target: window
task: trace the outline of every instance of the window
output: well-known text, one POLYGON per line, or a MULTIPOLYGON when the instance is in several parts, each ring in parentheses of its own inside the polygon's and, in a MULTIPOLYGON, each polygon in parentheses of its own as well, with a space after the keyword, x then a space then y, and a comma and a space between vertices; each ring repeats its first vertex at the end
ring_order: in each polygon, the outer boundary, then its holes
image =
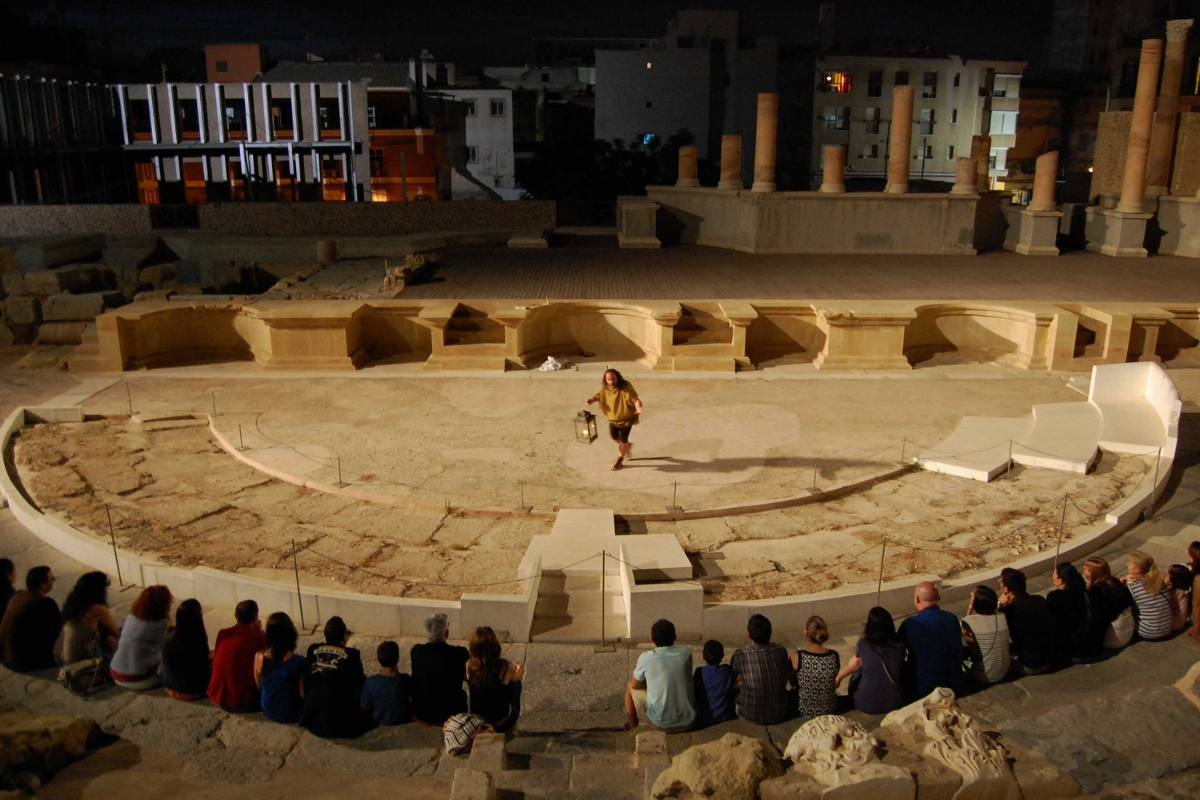
POLYGON ((835 93, 850 93, 852 90, 852 73, 848 72, 834 71, 825 73, 825 85, 827 91, 835 93))
POLYGON ((906 71, 895 71, 894 86, 904 86, 909 84, 909 73, 906 71))
POLYGON ((218 73, 228 73, 228 66, 227 61, 223 60, 218 60, 215 64, 217 74, 218 73))
POLYGON ((1014 98, 1019 96, 1020 77, 1013 75, 997 75, 994 82, 993 97, 1003 97, 1014 98))
POLYGON ((864 144, 860 158, 879 158, 879 144, 864 144))
POLYGON ((936 98, 937 94, 938 76, 936 72, 924 72, 922 92, 922 98, 929 99, 936 98))
POLYGON ((645 103, 645 107, 648 109, 652 108, 652 101, 647 100, 645 103))
POLYGON ((933 159, 933 145, 925 145, 919 149, 918 158, 924 160, 929 160, 933 159))
POLYGON ((226 131, 242 131, 244 128, 243 124, 244 110, 236 105, 226 105, 225 111, 226 121, 226 131))
POLYGON ((541 83, 549 83, 551 77, 549 72, 545 72, 541 73, 541 83))
POLYGON ((493 117, 500 117, 505 116, 506 110, 506 104, 504 100, 498 99, 492 99, 490 102, 490 115, 493 117))
POLYGON ((953 161, 955 158, 955 146, 949 145, 947 153, 947 159, 953 161))
POLYGON ((373 177, 381 177, 385 176, 384 150, 380 148, 371 148, 369 152, 370 162, 370 175, 373 177))
POLYGON ((849 123, 850 107, 839 106, 837 107, 825 107, 823 118, 823 126, 825 130, 849 130, 849 123))
POLYGON ((883 75, 883 71, 868 71, 867 97, 882 97, 883 75))
POLYGON ((465 116, 469 117, 473 117, 477 116, 476 101, 475 99, 464 99, 463 102, 465 116))
POLYGON ((952 109, 951 114, 951 124, 957 124, 957 109, 952 109))
POLYGON ((919 135, 928 136, 933 135, 935 121, 935 110, 931 108, 920 109, 920 130, 919 135))
POLYGON ((955 72, 953 80, 953 86, 957 89, 960 85, 960 81, 961 73, 955 72))
POLYGON ((478 147, 474 146, 469 146, 466 148, 467 154, 467 163, 474 164, 478 163, 478 147))
POLYGON ((1016 134, 1016 128, 1017 112, 1013 111, 993 111, 990 124, 989 134, 995 135, 1000 134, 1016 134))
POLYGON ((679 37, 677 40, 677 49, 693 49, 695 46, 695 39, 692 37, 679 37))
POLYGON ((368 106, 367 111, 368 127, 372 129, 376 128, 377 125, 376 120, 376 106, 368 106))
POLYGON ((878 134, 880 131, 880 108, 876 107, 869 107, 865 109, 865 133, 870 134, 878 134))
POLYGON ((644 146, 648 146, 656 139, 656 134, 650 133, 644 133, 642 137, 642 143, 644 146))

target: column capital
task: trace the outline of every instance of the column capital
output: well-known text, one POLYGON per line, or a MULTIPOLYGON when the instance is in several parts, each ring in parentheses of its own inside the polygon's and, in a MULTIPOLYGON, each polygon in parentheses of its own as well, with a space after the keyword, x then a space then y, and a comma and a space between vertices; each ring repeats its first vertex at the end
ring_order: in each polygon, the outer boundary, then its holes
POLYGON ((1186 41, 1194 24, 1194 20, 1190 19, 1181 19, 1177 20, 1171 20, 1166 23, 1166 42, 1177 42, 1186 41))

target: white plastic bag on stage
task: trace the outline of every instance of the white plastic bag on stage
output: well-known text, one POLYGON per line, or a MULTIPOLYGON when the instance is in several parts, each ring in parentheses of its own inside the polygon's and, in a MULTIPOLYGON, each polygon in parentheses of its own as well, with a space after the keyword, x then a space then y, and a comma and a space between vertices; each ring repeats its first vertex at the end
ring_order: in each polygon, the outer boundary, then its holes
POLYGON ((541 371, 554 371, 566 369, 568 365, 567 360, 559 360, 550 355, 543 364, 537 368, 541 371))

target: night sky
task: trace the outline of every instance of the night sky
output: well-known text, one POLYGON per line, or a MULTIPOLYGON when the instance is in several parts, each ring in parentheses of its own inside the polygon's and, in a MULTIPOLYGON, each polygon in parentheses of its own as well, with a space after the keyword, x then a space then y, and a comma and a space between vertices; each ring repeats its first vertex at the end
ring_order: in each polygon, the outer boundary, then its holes
MULTIPOLYGON (((668 22, 680 8, 717 8, 741 10, 744 32, 803 41, 815 36, 817 0, 690 2, 686 0, 603 0, 599 2, 547 2, 540 0, 509 2, 454 2, 450 0, 411 0, 330 2, 326 0, 269 0, 262 2, 231 0, 10 0, 10 10, 28 14, 36 22, 56 10, 68 25, 98 31, 107 20, 115 58, 137 60, 159 47, 201 48, 206 43, 261 42, 273 59, 299 59, 306 50, 335 57, 352 51, 381 52, 396 60, 429 49, 435 57, 471 67, 525 63, 531 51, 530 37, 661 37, 668 22)), ((1033 58, 1049 25, 1052 0, 844 0, 838 3, 839 38, 881 37, 926 41, 938 50, 970 56, 1033 58)))

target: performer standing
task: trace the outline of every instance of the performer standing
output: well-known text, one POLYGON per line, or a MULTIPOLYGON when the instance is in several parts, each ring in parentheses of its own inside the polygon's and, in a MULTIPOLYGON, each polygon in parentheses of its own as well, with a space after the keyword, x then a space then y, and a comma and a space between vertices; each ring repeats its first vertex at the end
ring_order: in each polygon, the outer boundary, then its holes
POLYGON ((619 456, 611 469, 615 471, 622 468, 624 459, 629 455, 631 446, 629 436, 633 425, 637 424, 643 411, 643 405, 632 385, 615 369, 609 369, 604 373, 601 390, 585 401, 589 405, 599 400, 601 410, 609 421, 609 430, 611 438, 618 443, 619 456))

